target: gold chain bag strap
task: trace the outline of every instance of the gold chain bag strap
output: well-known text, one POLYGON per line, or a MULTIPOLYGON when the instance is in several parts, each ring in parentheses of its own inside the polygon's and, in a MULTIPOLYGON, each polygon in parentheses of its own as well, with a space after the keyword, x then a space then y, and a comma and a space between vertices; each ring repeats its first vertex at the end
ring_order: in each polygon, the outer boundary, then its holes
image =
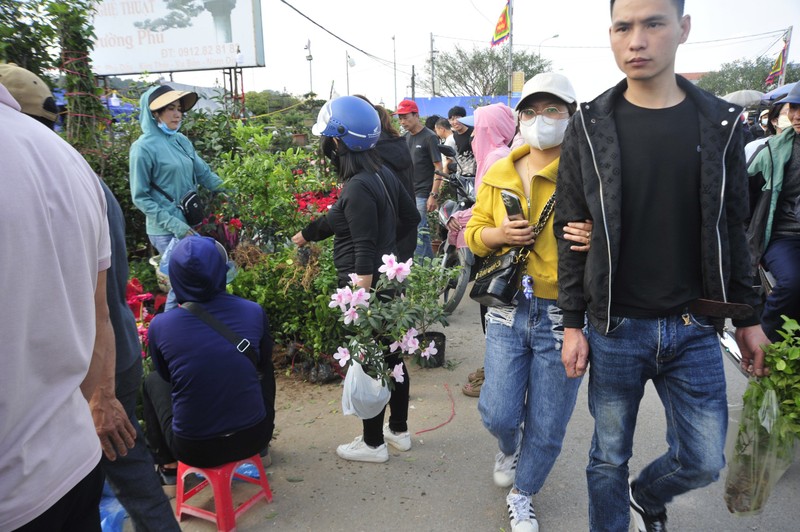
MULTIPOLYGON (((482 260, 481 265, 476 274, 475 280, 469 296, 474 300, 486 306, 507 306, 511 304, 518 289, 520 276, 526 269, 527 259, 532 246, 522 246, 512 248, 504 253, 496 252, 482 260)), ((540 215, 537 223, 533 228, 533 238, 537 238, 544 228, 549 218, 552 214, 555 202, 555 191, 549 199, 540 215)))

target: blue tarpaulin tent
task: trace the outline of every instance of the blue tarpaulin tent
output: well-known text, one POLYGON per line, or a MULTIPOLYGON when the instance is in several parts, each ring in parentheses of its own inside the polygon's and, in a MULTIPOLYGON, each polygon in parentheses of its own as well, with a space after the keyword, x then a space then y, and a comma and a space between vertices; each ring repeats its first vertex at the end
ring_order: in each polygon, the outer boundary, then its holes
MULTIPOLYGON (((461 106, 465 108, 468 116, 473 114, 475 108, 495 103, 499 103, 508 104, 508 99, 506 94, 501 96, 472 96, 450 97, 428 97, 424 98, 418 97, 414 99, 419 108, 419 113, 421 117, 428 117, 433 115, 437 115, 447 118, 448 112, 453 106, 461 106)), ((511 100, 512 109, 518 102, 520 98, 516 97, 511 100)))
MULTIPOLYGON (((131 117, 138 118, 138 108, 131 103, 122 101, 120 98, 111 98, 109 102, 105 96, 101 96, 100 99, 103 105, 107 107, 113 119, 118 120, 127 120, 131 117)), ((56 89, 52 91, 54 97, 59 108, 65 108, 67 104, 64 89, 56 89)))

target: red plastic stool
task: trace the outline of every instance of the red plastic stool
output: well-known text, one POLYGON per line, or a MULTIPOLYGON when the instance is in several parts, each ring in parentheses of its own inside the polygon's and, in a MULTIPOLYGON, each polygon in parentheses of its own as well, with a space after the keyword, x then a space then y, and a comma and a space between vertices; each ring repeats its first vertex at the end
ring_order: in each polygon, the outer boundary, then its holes
POLYGON ((219 531, 228 532, 236 529, 236 518, 251 507, 262 498, 268 502, 272 502, 272 494, 260 456, 257 454, 252 457, 212 468, 201 468, 178 462, 176 498, 176 516, 179 522, 183 514, 192 515, 209 521, 216 522, 219 531), (261 490, 234 509, 231 487, 233 477, 260 486, 261 490), (215 506, 215 512, 187 504, 186 501, 207 487, 210 483, 212 488, 215 506), (236 473, 236 468, 245 463, 252 463, 258 470, 259 478, 255 479, 236 473), (184 493, 184 481, 186 476, 192 473, 204 475, 205 479, 195 487, 184 493))

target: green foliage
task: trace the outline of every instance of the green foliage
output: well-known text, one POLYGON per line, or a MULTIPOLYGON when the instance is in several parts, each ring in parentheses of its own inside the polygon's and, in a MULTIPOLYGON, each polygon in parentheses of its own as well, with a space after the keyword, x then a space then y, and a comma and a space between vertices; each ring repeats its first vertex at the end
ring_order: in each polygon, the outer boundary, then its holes
POLYGON ((57 56, 54 52, 57 39, 56 31, 47 15, 47 7, 53 0, 30 0, 23 2, 16 0, 0 0, 0 59, 4 62, 14 63, 45 79, 44 72, 57 66, 57 56))
POLYGON ((129 279, 134 278, 138 279, 142 286, 144 292, 148 292, 154 294, 159 291, 154 266, 149 263, 149 257, 137 257, 129 261, 129 279))
POLYGON ((297 202, 293 194, 304 191, 329 190, 335 184, 314 159, 310 159, 309 152, 298 148, 291 148, 283 152, 272 153, 273 134, 264 134, 260 127, 239 124, 231 131, 240 151, 222 154, 222 163, 218 170, 219 175, 223 178, 225 187, 236 192, 239 217, 245 222, 247 235, 258 243, 270 247, 284 242, 307 224, 309 217, 297 211, 297 202))
POLYGON ((102 150, 90 150, 83 155, 98 175, 110 189, 119 203, 124 215, 126 227, 126 246, 128 250, 129 257, 148 254, 149 242, 146 231, 146 220, 144 214, 133 205, 130 191, 129 174, 129 155, 130 147, 141 133, 138 121, 125 121, 113 123, 108 134, 103 135, 104 146, 102 150))
POLYGON ((66 93, 71 95, 65 129, 67 138, 81 153, 102 152, 104 145, 104 127, 111 122, 109 112, 99 99, 102 90, 96 86, 89 59, 89 53, 93 46, 94 35, 93 28, 89 21, 95 9, 93 0, 78 0, 68 3, 53 2, 48 5, 48 11, 58 32, 58 39, 61 50, 62 63, 61 68, 65 71, 64 86, 66 93))
POLYGON ((180 131, 187 136, 192 142, 196 151, 201 157, 213 170, 221 164, 223 154, 231 154, 237 151, 237 141, 231 132, 239 121, 232 118, 229 112, 208 113, 200 111, 191 111, 185 114, 180 131))
POLYGON ((245 96, 246 106, 251 113, 256 116, 267 115, 272 115, 275 119, 281 115, 280 111, 284 109, 293 108, 299 104, 300 100, 288 94, 270 90, 266 90, 261 92, 247 92, 245 96))
POLYGON ((737 433, 728 454, 729 469, 725 484, 724 498, 730 511, 742 515, 752 515, 762 511, 773 487, 794 460, 796 446, 800 437, 800 335, 800 325, 793 319, 783 316, 784 322, 782 330, 778 331, 783 340, 764 346, 765 364, 769 369, 769 375, 758 378, 751 378, 745 392, 737 433))
MULTIPOLYGON (((718 71, 711 72, 703 76, 698 83, 699 87, 718 96, 722 96, 731 92, 750 89, 764 92, 768 90, 765 81, 772 67, 775 58, 762 57, 755 60, 741 59, 723 64, 718 71)), ((786 78, 787 82, 800 79, 800 65, 793 63, 788 63, 786 78)))
POLYGON ((328 295, 337 285, 337 277, 332 258, 332 242, 328 240, 303 250, 283 245, 271 253, 265 253, 242 245, 233 256, 242 267, 230 287, 231 293, 256 302, 264 308, 269 318, 272 333, 277 342, 286 346, 294 343, 299 344, 316 357, 334 352, 342 333, 335 316, 330 313, 328 295))
POLYGON ((770 374, 758 380, 758 386, 749 387, 745 395, 745 403, 749 400, 759 403, 761 398, 766 390, 775 390, 779 403, 781 423, 779 427, 780 438, 800 437, 800 334, 800 326, 797 321, 782 315, 784 321, 783 329, 778 332, 784 340, 765 346, 765 364, 770 370, 770 374))
MULTIPOLYGON (((507 46, 466 50, 456 45, 454 52, 439 52, 435 60, 435 73, 438 84, 437 96, 463 96, 467 95, 488 96, 508 94, 508 50, 507 46)), ((550 60, 542 59, 539 55, 524 51, 514 51, 512 55, 512 71, 524 71, 526 80, 539 73, 549 70, 551 66, 550 60)), ((428 62, 425 68, 426 75, 421 84, 424 90, 433 93, 430 81, 431 77, 431 66, 428 62)), ((476 102, 476 107, 481 102, 476 102)))

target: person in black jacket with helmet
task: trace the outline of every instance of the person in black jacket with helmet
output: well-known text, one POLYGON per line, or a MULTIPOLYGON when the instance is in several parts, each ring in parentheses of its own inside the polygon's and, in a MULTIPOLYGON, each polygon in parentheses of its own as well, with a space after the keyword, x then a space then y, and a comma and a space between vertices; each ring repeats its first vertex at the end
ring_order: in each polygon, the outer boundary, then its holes
MULTIPOLYGON (((311 132, 320 136, 323 152, 334 164, 344 184, 339 198, 326 215, 296 234, 291 240, 299 246, 334 235, 334 259, 340 287, 351 283, 350 274, 358 275, 357 287, 369 289, 375 287, 380 276, 379 268, 384 254, 397 254, 397 242, 419 224, 419 216, 414 202, 391 170, 383 164, 375 148, 381 133, 380 119, 375 109, 363 99, 353 96, 345 96, 326 102, 311 132)), ((388 458, 387 442, 402 452, 411 448, 411 440, 407 425, 409 390, 409 376, 403 360, 396 353, 386 354, 387 364, 392 367, 401 363, 405 380, 394 383, 389 404, 391 413, 389 423, 384 426, 385 409, 372 419, 363 419, 363 434, 350 443, 338 446, 337 455, 346 460, 370 462, 386 462, 388 458)))

